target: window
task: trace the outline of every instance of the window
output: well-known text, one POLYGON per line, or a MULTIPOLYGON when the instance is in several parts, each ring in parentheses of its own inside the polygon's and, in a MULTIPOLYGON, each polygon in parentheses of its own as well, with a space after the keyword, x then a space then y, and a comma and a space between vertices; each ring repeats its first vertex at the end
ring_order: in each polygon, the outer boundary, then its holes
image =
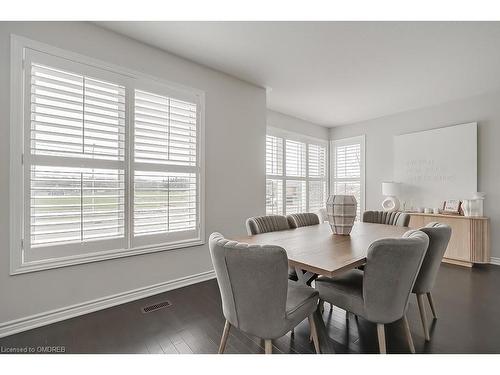
POLYGON ((266 214, 279 214, 279 215, 304 212, 317 212, 326 205, 327 191, 327 143, 323 141, 310 139, 302 136, 269 128, 266 140, 266 214))
POLYGON ((13 97, 12 136, 12 192, 24 186, 15 196, 11 208, 13 233, 20 241, 13 241, 11 270, 15 273, 199 244, 203 243, 202 186, 203 175, 201 142, 203 93, 180 88, 131 72, 109 67, 86 58, 20 38, 13 38, 13 45, 12 87, 13 97))
POLYGON ((358 203, 357 208, 357 220, 361 220, 361 214, 364 210, 364 197, 365 193, 364 178, 364 152, 365 140, 364 136, 350 138, 332 141, 333 176, 332 183, 334 194, 354 195, 358 203))

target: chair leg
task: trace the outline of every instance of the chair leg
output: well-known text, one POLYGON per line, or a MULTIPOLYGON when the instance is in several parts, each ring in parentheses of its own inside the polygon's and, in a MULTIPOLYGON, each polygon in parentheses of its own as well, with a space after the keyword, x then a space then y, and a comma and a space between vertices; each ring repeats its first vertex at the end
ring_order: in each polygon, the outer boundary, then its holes
POLYGON ((415 354, 415 349, 412 338, 411 333, 406 315, 403 318, 403 323, 406 336, 409 347, 412 354, 415 354))
POLYGON ((265 354, 272 354, 272 340, 265 340, 265 354))
POLYGON ((434 319, 437 319, 437 316, 435 307, 434 302, 430 291, 429 293, 428 291, 427 295, 428 301, 433 315, 434 319))
POLYGON ((222 337, 220 343, 219 349, 218 352, 219 354, 223 354, 225 349, 226 344, 228 337, 231 325, 226 319, 225 323, 222 337))
POLYGON ((380 354, 386 354, 386 348, 385 333, 385 329, 384 324, 377 324, 377 330, 379 346, 380 354))
POLYGON ((294 337, 294 328, 292 328, 291 333, 291 337, 294 337))
POLYGON ((312 314, 308 317, 311 333, 312 339, 314 344, 315 350, 317 354, 320 354, 320 350, 319 341, 317 333, 316 325, 314 321, 314 317, 312 314))
POLYGON ((430 341, 430 339, 427 321, 423 296, 425 296, 422 294, 417 294, 417 300, 421 318, 425 339, 426 341, 430 341))

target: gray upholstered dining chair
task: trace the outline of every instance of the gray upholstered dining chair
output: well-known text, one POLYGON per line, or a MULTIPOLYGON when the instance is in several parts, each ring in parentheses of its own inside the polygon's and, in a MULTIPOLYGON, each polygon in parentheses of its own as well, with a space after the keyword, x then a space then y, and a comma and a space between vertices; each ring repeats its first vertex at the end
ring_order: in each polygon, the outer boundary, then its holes
MULTIPOLYGON (((290 229, 295 229, 301 227, 314 225, 318 225, 320 222, 318 215, 314 213, 299 213, 295 214, 290 214, 286 216, 290 229)), ((297 275, 296 270, 289 268, 289 278, 293 280, 299 280, 297 275)), ((317 275, 314 275, 306 281, 307 285, 310 285, 312 281, 316 278, 317 275)))
POLYGON ((226 239, 219 233, 213 233, 209 240, 209 247, 221 295, 223 312, 226 321, 218 353, 223 353, 231 326, 239 329, 244 332, 258 337, 265 340, 265 349, 266 355, 272 353, 272 340, 280 337, 290 331, 302 321, 308 317, 316 351, 319 354, 319 344, 313 314, 317 307, 318 299, 318 292, 312 288, 287 279, 287 268, 288 260, 285 250, 278 246, 272 246, 250 245, 226 239))
POLYGON ((269 215, 265 216, 250 217, 246 221, 246 226, 248 235, 254 235, 262 233, 278 231, 290 229, 288 222, 286 217, 281 215, 269 215))
POLYGON ((394 212, 372 211, 364 211, 362 218, 362 222, 382 224, 406 227, 409 225, 410 219, 410 215, 406 213, 400 212, 394 212))
POLYGON ((424 294, 426 294, 434 319, 437 319, 437 316, 433 299, 431 294, 440 265, 450 239, 452 230, 450 226, 441 223, 433 222, 428 224, 419 230, 429 235, 429 246, 414 286, 413 291, 416 295, 423 328, 426 341, 430 341, 429 331, 425 309, 424 300, 424 294))
MULTIPOLYGON (((291 229, 288 222, 287 217, 280 215, 268 215, 264 216, 251 217, 246 220, 246 227, 248 235, 254 235, 263 233, 279 231, 291 229)), ((297 274, 294 268, 289 267, 288 271, 289 279, 295 281, 299 280, 297 274)))
POLYGON ((299 213, 295 214, 291 214, 287 215, 287 220, 290 228, 293 229, 300 227, 315 225, 318 225, 320 222, 318 215, 314 213, 299 213))
POLYGON ((319 291, 321 301, 326 301, 377 324, 377 329, 380 352, 386 353, 385 332, 385 325, 402 319, 406 336, 411 352, 415 351, 406 315, 409 298, 427 249, 429 241, 428 236, 421 231, 411 230, 404 234, 402 238, 393 238, 381 239, 374 242, 369 246, 364 272, 357 269, 352 270, 333 278, 321 277, 316 280, 315 288, 319 291))

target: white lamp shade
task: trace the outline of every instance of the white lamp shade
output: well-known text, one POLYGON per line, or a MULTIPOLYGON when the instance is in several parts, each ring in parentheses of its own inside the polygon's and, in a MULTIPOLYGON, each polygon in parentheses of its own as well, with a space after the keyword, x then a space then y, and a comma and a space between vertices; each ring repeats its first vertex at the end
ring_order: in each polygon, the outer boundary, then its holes
POLYGON ((400 184, 396 182, 383 182, 382 185, 382 195, 387 196, 397 196, 399 193, 399 186, 400 184))

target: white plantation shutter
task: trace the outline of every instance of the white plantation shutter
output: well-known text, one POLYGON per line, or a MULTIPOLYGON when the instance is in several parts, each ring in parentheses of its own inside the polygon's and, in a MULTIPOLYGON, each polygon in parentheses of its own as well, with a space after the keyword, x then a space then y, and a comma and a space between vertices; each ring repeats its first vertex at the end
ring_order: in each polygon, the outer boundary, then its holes
POLYGON ((266 135, 266 213, 284 215, 292 213, 311 212, 316 213, 325 206, 327 197, 328 159, 328 145, 320 141, 316 142, 302 136, 278 130, 270 129, 271 134, 266 135))
POLYGON ((364 137, 356 137, 343 140, 333 141, 334 163, 333 188, 335 194, 354 195, 358 203, 357 210, 357 220, 360 220, 362 211, 364 207, 364 137))
POLYGON ((134 231, 135 235, 155 234, 160 233, 173 232, 181 230, 196 230, 197 220, 196 208, 197 200, 196 178, 195 174, 181 173, 144 172, 136 171, 134 182, 134 231))
POLYGON ((18 92, 21 105, 18 117, 25 124, 21 132, 12 127, 22 141, 13 146, 12 156, 20 162, 21 171, 15 181, 24 187, 19 205, 23 214, 19 216, 19 246, 14 253, 16 268, 32 270, 192 245, 202 243, 200 121, 203 94, 184 89, 174 88, 130 72, 116 73, 107 67, 100 68, 92 61, 83 64, 75 54, 66 58, 43 52, 43 45, 39 50, 23 47, 17 51, 23 83, 18 92))
POLYGON ((197 104, 144 90, 135 90, 134 114, 134 168, 133 231, 135 243, 139 245, 164 239, 183 240, 191 237, 199 231, 199 169, 197 165, 197 104))
POLYGON ((288 180, 286 182, 286 214, 299 213, 306 212, 306 181, 288 180))
POLYGON ((96 69, 88 73, 78 73, 79 65, 52 57, 53 65, 47 63, 47 56, 40 53, 29 54, 26 91, 27 107, 26 126, 29 139, 25 143, 25 167, 29 172, 26 186, 28 190, 26 232, 25 243, 27 250, 46 249, 25 253, 26 260, 38 260, 46 256, 72 255, 82 252, 92 252, 99 248, 105 250, 125 247, 125 88, 122 84, 101 79, 102 71, 96 69))
POLYGON ((308 144, 308 173, 309 177, 318 178, 326 178, 327 172, 327 148, 324 146, 313 144, 308 144))
POLYGON ((336 147, 335 152, 336 167, 335 170, 335 178, 359 178, 361 173, 361 147, 359 143, 357 144, 343 145, 336 147))
POLYGON ((324 180, 311 180, 308 182, 309 206, 308 211, 310 212, 317 213, 321 208, 325 208, 326 204, 327 196, 327 182, 324 180))
POLYGON ((309 179, 308 184, 308 211, 316 213, 322 208, 326 207, 327 193, 327 147, 323 145, 313 144, 308 144, 308 175, 309 179))
POLYGON ((266 175, 276 175, 281 176, 283 173, 283 138, 267 135, 266 138, 266 175))
POLYGON ((266 214, 280 215, 284 214, 283 213, 283 181, 279 179, 275 179, 267 178, 266 183, 266 214))
POLYGON ((123 171, 116 171, 100 169, 32 166, 31 173, 31 241, 32 247, 76 241, 80 242, 105 238, 123 237, 124 233, 124 178, 123 171))
POLYGON ((33 63, 31 67, 31 154, 36 155, 45 155, 116 160, 123 160, 124 154, 125 124, 125 87, 61 70, 33 63))
POLYGON ((286 144, 286 175, 292 177, 306 177, 306 144, 302 142, 299 142, 287 139, 285 142, 286 144))
POLYGON ((142 91, 136 89, 135 94, 135 162, 196 166, 197 126, 196 104, 182 101, 171 98, 142 91))

